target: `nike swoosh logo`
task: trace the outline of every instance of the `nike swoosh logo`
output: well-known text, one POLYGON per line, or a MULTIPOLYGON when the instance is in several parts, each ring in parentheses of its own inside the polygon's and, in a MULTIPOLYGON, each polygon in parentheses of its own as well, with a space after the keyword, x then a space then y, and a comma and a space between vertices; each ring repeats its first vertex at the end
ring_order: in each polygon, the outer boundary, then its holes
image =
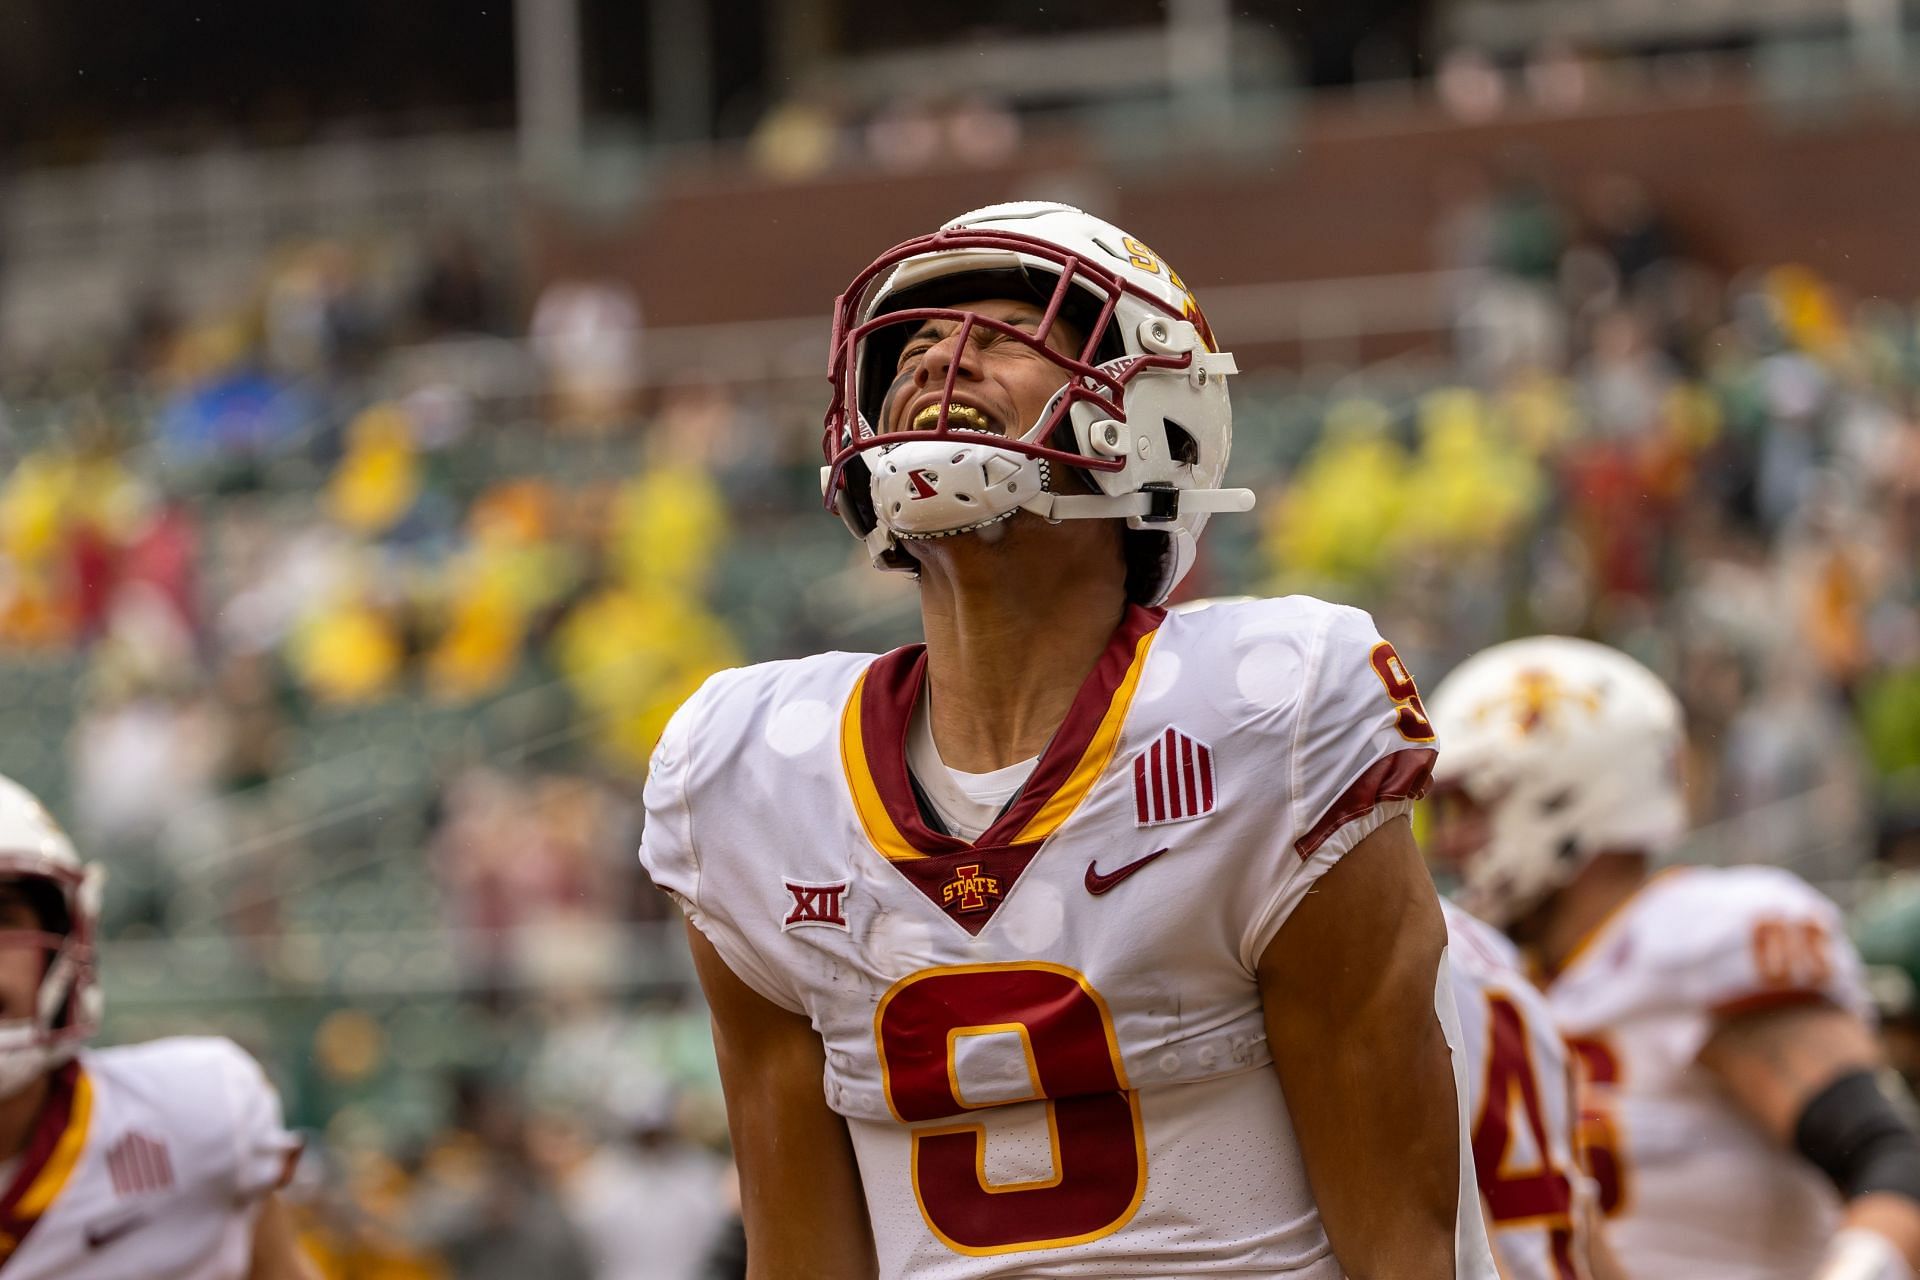
POLYGON ((1101 874, 1097 868, 1097 860, 1089 862, 1085 875, 1085 887, 1090 894, 1098 896, 1107 892, 1169 851, 1169 848, 1163 848, 1125 864, 1111 873, 1101 874))
POLYGON ((145 1224, 148 1219, 146 1214, 137 1214, 106 1222, 89 1224, 84 1232, 88 1249, 95 1250, 102 1248, 145 1224))

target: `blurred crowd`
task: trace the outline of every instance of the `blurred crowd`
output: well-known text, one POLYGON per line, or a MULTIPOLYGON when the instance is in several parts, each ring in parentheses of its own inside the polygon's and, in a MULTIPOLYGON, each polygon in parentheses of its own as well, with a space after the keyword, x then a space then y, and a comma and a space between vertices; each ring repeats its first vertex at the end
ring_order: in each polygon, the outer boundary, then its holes
POLYGON ((1540 631, 1587 635, 1629 650, 1666 675, 1690 713, 1698 858, 1789 863, 1819 881, 1852 878, 1868 851, 1910 850, 1920 815, 1920 312, 1900 303, 1852 298, 1791 264, 1725 275, 1697 260, 1643 188, 1617 174, 1568 191, 1525 157, 1497 173, 1460 175, 1445 194, 1435 253, 1453 283, 1453 359, 1444 376, 1384 390, 1365 385, 1327 397, 1314 434, 1268 507, 1264 564, 1271 587, 1301 586, 1371 606, 1419 671, 1440 674, 1471 650, 1513 634, 1540 631))
POLYGON ((444 1081, 449 1101, 433 1126, 397 1139, 350 1103, 338 1111, 289 1192, 311 1251, 329 1277, 423 1280, 540 1276, 563 1280, 738 1280, 744 1273, 737 1221, 737 1190, 724 1154, 725 1122, 714 1087, 704 1012, 661 1008, 640 1019, 577 1007, 553 1020, 537 1051, 508 1080, 495 1065, 452 1072, 444 1081))
POLYGON ((772 105, 757 122, 747 140, 747 154, 759 172, 778 179, 796 181, 816 177, 842 165, 900 174, 946 167, 984 167, 1004 163, 1019 150, 1025 128, 1019 115, 1007 104, 983 93, 909 94, 868 109, 858 109, 829 85, 800 91, 772 105))
MULTIPOLYGON (((472 239, 449 232, 409 246, 320 243, 290 248, 230 310, 189 317, 150 297, 97 346, 0 369, 0 694, 35 728, 0 744, 0 767, 44 789, 114 876, 107 933, 127 947, 219 936, 260 1009, 242 1034, 274 1068, 298 1122, 321 1129, 296 1197, 331 1276, 709 1277, 738 1266, 705 1017, 648 946, 672 926, 633 860, 644 759, 667 714, 709 671, 742 661, 908 638, 912 592, 863 566, 858 548, 817 507, 813 389, 658 383, 647 376, 641 300, 588 272, 529 288, 472 239)), ((1707 266, 1647 192, 1618 175, 1572 186, 1523 156, 1498 171, 1458 173, 1441 192, 1434 253, 1450 287, 1450 350, 1327 382, 1271 374, 1236 385, 1236 477, 1263 495, 1256 535, 1216 522, 1194 590, 1307 590, 1370 607, 1417 672, 1432 680, 1473 648, 1525 630, 1586 634, 1632 651, 1671 679, 1692 715, 1698 858, 1789 863, 1874 917, 1891 896, 1859 887, 1920 860, 1920 313, 1905 302, 1855 299, 1791 264, 1727 273, 1707 266)), ((897 148, 901 165, 981 133, 992 108, 961 103, 875 120, 860 145, 897 148)), ((1920 980, 1920 895, 1868 952, 1920 980)), ((112 972, 109 991, 194 977, 112 972)), ((812 129, 804 104, 768 131, 812 129)), ((767 154, 803 154, 782 134, 767 154)))
POLYGON ((698 1276, 726 1250, 723 1132, 704 1019, 652 949, 636 967, 633 940, 660 937, 665 910, 635 862, 643 762, 666 717, 706 674, 743 656, 709 596, 734 524, 711 454, 741 412, 723 387, 643 388, 638 305, 622 284, 559 279, 524 295, 469 238, 448 234, 421 246, 303 244, 268 265, 248 295, 214 315, 180 316, 164 297, 143 299, 121 333, 0 366, 0 681, 12 725, 0 767, 45 793, 109 875, 105 966, 128 1035, 179 1029, 182 1017, 239 1035, 274 1069, 295 1122, 319 1131, 293 1199, 330 1276, 698 1276), (186 958, 207 938, 222 943, 196 1006, 186 958))

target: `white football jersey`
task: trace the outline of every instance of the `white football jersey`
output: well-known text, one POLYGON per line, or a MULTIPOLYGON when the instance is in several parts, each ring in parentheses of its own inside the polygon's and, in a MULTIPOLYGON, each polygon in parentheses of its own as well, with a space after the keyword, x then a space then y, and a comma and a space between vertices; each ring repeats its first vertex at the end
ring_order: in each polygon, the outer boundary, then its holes
POLYGON ((1673 868, 1656 876, 1595 930, 1546 987, 1549 1002, 1586 1075, 1583 1147, 1607 1221, 1607 1239, 1629 1276, 1684 1276, 1692 1280, 1800 1280, 1814 1273, 1837 1221, 1838 1197, 1822 1173, 1776 1142, 1726 1098, 1697 1059, 1721 1017, 1814 998, 1869 1016, 1860 966, 1836 906, 1792 874, 1778 868, 1673 868))
POLYGON ((1579 1165, 1577 1143, 1579 1112, 1571 1058, 1544 997, 1523 974, 1517 952, 1503 934, 1447 901, 1448 957, 1467 1060, 1472 1141, 1479 1187, 1491 1221, 1494 1248, 1505 1280, 1589 1280, 1587 1232, 1591 1230, 1593 1187, 1579 1165))
MULTIPOLYGON (((651 766, 642 859, 740 978, 776 1004, 808 1016, 826 1044, 825 1100, 849 1122, 884 1276, 944 1280, 990 1277, 1252 1275, 1334 1280, 1340 1274, 1318 1217, 1266 1041, 1254 966, 1314 880, 1426 787, 1433 740, 1411 680, 1364 613, 1306 598, 1226 605, 1178 617, 1131 608, 1024 787, 978 842, 965 843, 929 826, 906 768, 906 734, 926 665, 920 645, 879 656, 835 653, 718 674, 672 720, 651 766)), ((1462 1277, 1492 1275, 1476 1213, 1463 1248, 1462 1277)))
POLYGON ((282 1127, 278 1097, 253 1059, 229 1041, 216 1038, 173 1038, 137 1045, 86 1051, 57 1074, 54 1097, 0 1208, 0 1225, 17 1245, 0 1265, 5 1280, 236 1280, 250 1270, 252 1229, 262 1198, 282 1183, 300 1142, 282 1127))

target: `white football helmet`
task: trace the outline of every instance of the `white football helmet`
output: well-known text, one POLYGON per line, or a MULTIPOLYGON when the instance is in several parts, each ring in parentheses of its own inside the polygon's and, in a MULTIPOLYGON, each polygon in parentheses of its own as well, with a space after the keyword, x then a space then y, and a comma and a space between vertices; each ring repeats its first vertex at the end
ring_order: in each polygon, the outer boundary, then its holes
POLYGON ((1232 444, 1227 378, 1238 371, 1232 355, 1217 350, 1210 328, 1185 283, 1145 245, 1099 218, 1060 203, 1016 202, 983 208, 949 222, 939 232, 899 244, 859 274, 835 303, 829 376, 834 389, 824 428, 823 495, 884 569, 916 569, 900 543, 975 531, 1027 510, 1046 519, 1119 518, 1159 554, 1141 603, 1161 603, 1190 568, 1209 513, 1251 508, 1251 491, 1219 488, 1232 444), (973 407, 955 401, 955 365, 936 402, 899 423, 889 388, 910 331, 930 318, 956 323, 963 344, 976 326, 1022 342, 1060 368, 1065 383, 1035 422, 990 429, 973 407), (1031 301, 1045 314, 1033 333, 955 307, 995 296, 1031 301), (1061 318, 1087 337, 1076 356, 1048 346, 1048 335, 1061 318), (1059 493, 1052 467, 1077 468, 1095 492, 1059 493))
POLYGON ((94 941, 100 908, 103 874, 97 866, 82 863, 66 835, 30 791, 0 775, 0 882, 26 882, 44 917, 41 930, 0 930, 0 945, 43 949, 48 957, 32 1016, 0 1021, 0 1098, 11 1096, 39 1076, 71 1059, 82 1043, 97 1031, 104 1001, 95 974, 94 941))
POLYGON ((1570 881, 1598 854, 1609 852, 1665 853, 1685 829, 1686 811, 1680 774, 1683 731, 1680 705, 1660 679, 1626 654, 1586 640, 1547 636, 1511 641, 1482 651, 1451 672, 1425 701, 1442 746, 1433 776, 1437 795, 1458 788, 1486 817, 1485 841, 1461 856, 1461 905, 1496 926, 1507 927, 1570 881))

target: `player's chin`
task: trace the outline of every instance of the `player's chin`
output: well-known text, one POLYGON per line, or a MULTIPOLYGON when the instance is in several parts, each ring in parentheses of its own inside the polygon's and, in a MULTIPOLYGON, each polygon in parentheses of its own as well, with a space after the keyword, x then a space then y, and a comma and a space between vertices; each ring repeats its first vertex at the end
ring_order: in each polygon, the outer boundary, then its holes
POLYGON ((1002 555, 1009 545, 1021 541, 1027 522, 1045 528, 1047 522, 1023 510, 1018 510, 1010 515, 973 529, 935 536, 901 537, 898 544, 922 565, 939 561, 962 562, 984 556, 1002 555))
POLYGON ((1016 547, 1058 540, 1068 522, 1053 522, 1024 509, 1018 509, 1007 517, 943 541, 949 541, 1002 553, 1016 547))
POLYGON ((926 570, 982 584, 1005 580, 1014 567, 1030 561, 1068 563, 1091 569, 1111 552, 1117 564, 1123 562, 1118 521, 1093 520, 1049 521, 1023 509, 982 528, 936 538, 904 540, 900 544, 926 570))

